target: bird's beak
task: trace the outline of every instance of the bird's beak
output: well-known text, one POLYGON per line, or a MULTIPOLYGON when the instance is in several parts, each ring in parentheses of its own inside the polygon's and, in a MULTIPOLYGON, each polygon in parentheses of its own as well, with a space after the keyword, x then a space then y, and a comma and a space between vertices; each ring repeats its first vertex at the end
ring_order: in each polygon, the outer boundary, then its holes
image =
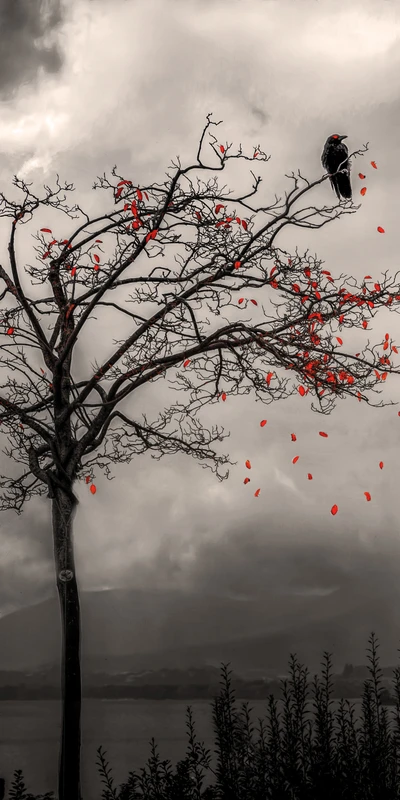
POLYGON ((340 139, 341 142, 344 138, 345 139, 349 137, 347 135, 343 135, 339 137, 340 139))

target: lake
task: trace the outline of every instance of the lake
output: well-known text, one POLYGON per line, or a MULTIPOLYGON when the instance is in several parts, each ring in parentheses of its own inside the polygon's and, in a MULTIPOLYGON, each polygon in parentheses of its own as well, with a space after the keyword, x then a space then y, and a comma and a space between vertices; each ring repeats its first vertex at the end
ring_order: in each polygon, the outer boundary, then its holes
MULTIPOLYGON (((192 706, 198 736, 213 753, 214 738, 212 724, 210 700, 177 701, 173 700, 112 700, 84 699, 82 714, 82 787, 84 800, 100 800, 102 788, 96 765, 96 751, 100 744, 106 751, 117 785, 127 779, 129 770, 143 767, 150 754, 149 743, 153 735, 159 745, 161 759, 169 758, 173 764, 185 755, 186 743, 185 713, 188 703, 192 706)), ((29 790, 35 794, 57 788, 57 777, 60 706, 57 701, 0 701, 0 776, 6 778, 7 787, 15 769, 22 769, 29 790)), ((265 715, 266 702, 250 701, 254 721, 265 715)), ((354 701, 356 706, 360 707, 360 701, 354 701)))

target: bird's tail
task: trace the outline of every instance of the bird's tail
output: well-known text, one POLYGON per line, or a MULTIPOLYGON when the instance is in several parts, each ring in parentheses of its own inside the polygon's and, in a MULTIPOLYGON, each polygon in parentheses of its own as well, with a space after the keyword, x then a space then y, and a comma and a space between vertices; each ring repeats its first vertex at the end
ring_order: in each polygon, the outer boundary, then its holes
POLYGON ((345 199, 352 199, 352 192, 349 174, 348 172, 339 172, 335 177, 337 184, 337 189, 342 197, 345 199))

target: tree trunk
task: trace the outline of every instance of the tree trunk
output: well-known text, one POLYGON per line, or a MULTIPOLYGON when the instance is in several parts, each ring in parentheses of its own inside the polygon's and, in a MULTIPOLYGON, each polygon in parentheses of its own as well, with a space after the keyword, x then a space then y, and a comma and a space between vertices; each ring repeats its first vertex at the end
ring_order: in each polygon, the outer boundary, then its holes
POLYGON ((80 655, 80 606, 74 559, 72 532, 73 517, 76 504, 72 499, 71 494, 56 488, 52 506, 53 539, 57 587, 59 596, 62 628, 62 659, 61 666, 62 688, 62 726, 59 765, 58 790, 58 800, 81 800, 80 775, 81 727, 81 678, 80 655))

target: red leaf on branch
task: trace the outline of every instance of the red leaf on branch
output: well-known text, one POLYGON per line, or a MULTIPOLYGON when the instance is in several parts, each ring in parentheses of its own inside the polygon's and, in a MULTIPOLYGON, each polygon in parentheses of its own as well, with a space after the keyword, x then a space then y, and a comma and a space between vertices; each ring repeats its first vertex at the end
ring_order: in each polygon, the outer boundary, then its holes
POLYGON ((219 150, 220 148, 220 151, 223 155, 225 151, 225 149, 224 147, 221 143, 219 150))
POLYGON ((292 284, 292 287, 295 292, 298 293, 300 292, 300 286, 299 288, 298 284, 292 284))
POLYGON ((251 462, 248 460, 246 460, 245 465, 247 469, 251 469, 251 462))
POLYGON ((121 196, 123 189, 123 187, 120 187, 117 191, 115 197, 117 199, 121 196))
POLYGON ((242 304, 244 300, 244 298, 239 298, 238 303, 238 304, 242 304))
POLYGON ((303 387, 302 385, 298 387, 298 391, 301 396, 304 396, 305 394, 305 390, 304 385, 303 387))
POLYGON ((216 208, 215 209, 215 214, 218 214, 223 207, 224 209, 224 205, 222 204, 217 204, 216 208))
POLYGON ((145 191, 144 190, 144 194, 145 196, 147 201, 149 200, 149 196, 147 192, 145 191))
POLYGON ((96 254, 94 254, 94 261, 95 259, 96 263, 99 263, 100 261, 100 259, 98 255, 96 254))
POLYGON ((335 505, 333 505, 331 509, 331 513, 332 515, 336 515, 338 511, 338 507, 335 503, 335 505))
POLYGON ((267 422, 266 418, 264 421, 263 419, 260 423, 260 427, 264 427, 267 423, 267 422))
POLYGON ((47 228, 44 228, 40 229, 41 232, 52 233, 52 230, 47 228))
POLYGON ((258 497, 260 493, 260 488, 258 488, 254 494, 255 497, 258 497))
POLYGON ((91 480, 90 476, 86 476, 85 479, 86 484, 88 484, 90 481, 91 480))
POLYGON ((398 354, 398 350, 396 346, 392 345, 392 350, 397 354, 398 354))
POLYGON ((275 373, 269 372, 266 377, 266 381, 268 386, 269 386, 272 378, 274 374, 275 373))
POLYGON ((337 341, 338 341, 339 345, 343 345, 343 341, 340 337, 336 337, 337 341))
POLYGON ((6 333, 8 335, 12 335, 14 332, 14 327, 9 327, 6 333))
POLYGON ((250 483, 250 478, 246 477, 243 482, 246 485, 249 481, 250 483))
POLYGON ((366 196, 365 195, 367 191, 367 187, 363 187, 360 191, 360 193, 362 196, 366 196))
POLYGON ((183 367, 187 367, 190 363, 190 359, 186 359, 183 364, 183 367))
POLYGON ((343 314, 339 316, 339 324, 343 323, 344 319, 344 314, 343 314))
POLYGON ((137 196, 139 201, 142 201, 143 199, 143 195, 140 189, 138 188, 136 191, 137 196))
POLYGON ((246 220, 242 220, 242 223, 241 223, 244 230, 247 230, 247 224, 246 220))
POLYGON ((250 302, 256 306, 258 305, 257 301, 253 299, 251 299, 250 302))
POLYGON ((375 161, 371 161, 370 164, 371 162, 371 166, 375 169, 377 169, 377 166, 375 161))
POLYGON ((227 396, 225 392, 224 391, 221 396, 222 401, 224 401, 225 403, 227 396))
POLYGON ((385 231, 383 227, 379 226, 378 225, 377 230, 380 233, 385 233, 385 231))
POLYGON ((370 501, 371 499, 371 494, 367 491, 365 492, 364 493, 364 494, 366 498, 367 501, 370 501))
POLYGON ((119 187, 125 185, 130 185, 133 183, 129 180, 122 180, 116 185, 119 187))
POLYGON ((90 487, 90 492, 94 495, 96 493, 97 489, 95 485, 93 483, 90 487))
POLYGON ((71 271, 71 276, 74 277, 76 273, 76 269, 78 268, 74 267, 73 267, 71 271))
POLYGON ((367 328, 368 324, 367 320, 363 320, 362 325, 362 326, 365 330, 367 328))
POLYGON ((98 239, 96 239, 95 242, 98 243, 102 243, 102 240, 98 239))
POLYGON ((237 269, 239 269, 241 265, 241 262, 240 261, 236 261, 234 264, 234 268, 237 269))

